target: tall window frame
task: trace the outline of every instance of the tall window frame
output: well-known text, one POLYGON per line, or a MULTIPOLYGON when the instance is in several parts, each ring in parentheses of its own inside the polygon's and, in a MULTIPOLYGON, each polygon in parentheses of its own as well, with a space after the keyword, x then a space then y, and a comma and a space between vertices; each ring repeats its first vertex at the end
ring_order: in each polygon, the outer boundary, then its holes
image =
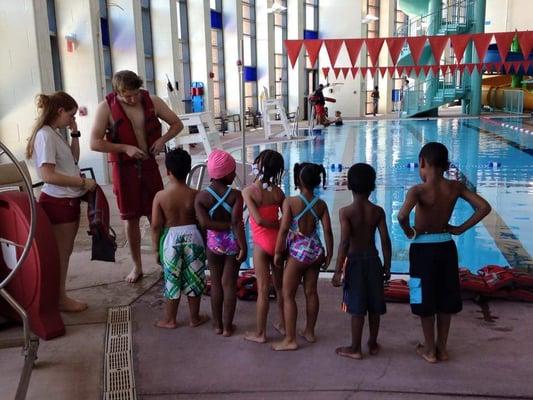
MULTIPOLYGON (((379 72, 376 72, 374 76, 370 79, 366 78, 366 88, 365 111, 366 115, 373 113, 373 102, 371 94, 374 89, 374 87, 379 86, 379 72)), ((377 20, 372 20, 367 23, 367 38, 379 38, 380 34, 379 25, 379 19, 377 20)), ((379 18, 380 16, 380 0, 367 0, 367 15, 372 15, 379 18)), ((367 66, 371 66, 370 56, 367 51, 367 66)))
POLYGON ((113 68, 111 52, 111 45, 109 25, 108 3, 107 0, 99 0, 100 25, 101 29, 101 41, 103 56, 104 73, 105 83, 105 88, 107 93, 113 92, 112 80, 113 72, 113 68))
MULTIPOLYGON (((394 23, 395 29, 395 35, 400 37, 401 36, 408 36, 409 26, 409 19, 408 15, 401 11, 398 7, 399 0, 395 0, 395 19, 394 23)), ((393 86, 395 90, 401 90, 403 85, 403 78, 399 76, 393 79, 393 86)))
POLYGON ((151 23, 151 0, 141 0, 141 23, 143 39, 145 72, 144 81, 144 86, 151 94, 156 94, 155 75, 155 68, 153 56, 152 24, 151 23))
MULTIPOLYGON (((304 29, 308 31, 313 31, 318 32, 319 28, 318 18, 319 0, 303 0, 304 4, 304 14, 305 18, 304 29)), ((317 88, 319 77, 317 65, 311 65, 309 57, 306 52, 305 58, 306 78, 306 90, 304 94, 306 97, 317 88)), ((307 100, 303 103, 307 106, 307 100)))
MULTIPOLYGON (((242 17, 243 39, 243 48, 244 52, 243 57, 243 65, 246 67, 250 67, 257 68, 257 53, 256 30, 256 17, 255 0, 242 0, 242 17)), ((257 80, 253 81, 245 81, 244 86, 244 90, 245 110, 258 112, 257 101, 257 80)))
POLYGON ((183 98, 185 105, 185 112, 188 113, 192 112, 190 91, 191 87, 191 69, 190 58, 189 35, 188 10, 187 9, 187 0, 176 0, 178 31, 178 42, 181 66, 182 68, 182 76, 183 80, 182 84, 183 98))
MULTIPOLYGON (((224 116, 226 113, 225 73, 224 64, 224 46, 223 29, 211 28, 211 41, 212 63, 212 68, 213 76, 212 80, 213 86, 213 101, 214 107, 213 112, 214 116, 224 116)), ((222 0, 211 0, 210 3, 212 10, 222 13, 222 0)))
POLYGON ((50 42, 52 63, 54 83, 54 87, 55 91, 59 91, 63 89, 62 73, 61 68, 61 61, 60 57, 58 36, 57 29, 57 22, 55 10, 55 0, 47 0, 47 10, 50 42))
MULTIPOLYGON (((284 43, 288 36, 287 31, 287 12, 274 14, 274 37, 275 43, 274 56, 275 62, 274 66, 275 76, 275 98, 280 99, 286 110, 288 110, 288 59, 284 43)), ((279 0, 280 5, 287 8, 287 0, 279 0)))

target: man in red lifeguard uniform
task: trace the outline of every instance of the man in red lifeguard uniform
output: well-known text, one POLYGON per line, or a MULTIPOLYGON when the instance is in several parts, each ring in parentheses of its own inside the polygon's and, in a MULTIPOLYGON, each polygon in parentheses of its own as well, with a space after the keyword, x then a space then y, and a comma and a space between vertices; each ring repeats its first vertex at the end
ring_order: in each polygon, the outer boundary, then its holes
POLYGON ((112 82, 114 91, 106 96, 105 100, 98 105, 91 135, 91 150, 109 153, 108 161, 111 165, 113 189, 116 196, 121 217, 125 222, 125 229, 134 265, 132 270, 126 278, 126 282, 135 283, 143 274, 140 247, 141 237, 139 223, 141 215, 150 218, 153 198, 157 192, 164 187, 155 156, 164 150, 166 142, 175 137, 183 129, 183 124, 177 116, 165 103, 161 98, 150 94, 141 88, 143 81, 138 75, 131 71, 124 70, 114 74, 112 82), (167 132, 162 136, 160 118, 170 126, 167 132))

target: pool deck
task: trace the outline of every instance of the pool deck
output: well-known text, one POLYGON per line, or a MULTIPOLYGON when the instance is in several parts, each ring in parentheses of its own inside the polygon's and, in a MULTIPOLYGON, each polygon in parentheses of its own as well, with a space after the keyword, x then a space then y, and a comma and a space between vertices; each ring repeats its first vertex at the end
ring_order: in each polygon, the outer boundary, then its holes
MULTIPOLYGON (((450 361, 430 366, 415 354, 414 347, 421 335, 419 323, 406 304, 388 304, 388 313, 383 317, 380 338, 383 349, 379 355, 358 361, 341 358, 335 355, 334 348, 349 343, 349 317, 339 310, 340 291, 323 278, 319 284, 321 307, 317 328, 318 342, 312 345, 300 340, 301 349, 295 352, 279 353, 271 351, 269 345, 260 345, 243 341, 243 331, 254 328, 255 303, 238 301, 236 318, 237 330, 235 337, 225 338, 214 335, 208 323, 195 329, 186 327, 187 307, 182 303, 179 312, 180 327, 175 330, 163 330, 153 327, 153 323, 162 313, 163 302, 159 268, 152 261, 149 232, 145 223, 143 230, 142 254, 146 276, 136 285, 124 283, 123 278, 131 268, 128 248, 120 234, 116 263, 90 262, 90 247, 82 225, 71 260, 67 286, 72 296, 88 302, 89 310, 79 314, 63 314, 67 332, 65 336, 40 343, 37 362, 30 381, 27 399, 102 399, 104 340, 108 308, 124 305, 132 306, 135 383, 138 398, 145 399, 401 399, 488 398, 492 399, 533 398, 533 346, 528 345, 533 327, 533 304, 517 303, 495 300, 483 307, 469 300, 465 301, 463 311, 453 321, 450 339, 450 361)), ((19 348, 0 350, 0 399, 13 399, 23 360, 19 348)), ((110 185, 103 188, 109 195, 113 227, 121 225, 110 185)), ((230 133, 221 138, 227 147, 239 146, 239 133, 230 133)), ((248 133, 247 144, 257 144, 264 141, 260 131, 248 133)), ((20 334, 20 327, 0 329, 0 339, 20 334)), ((209 297, 202 301, 202 310, 209 315, 209 297)), ((299 326, 304 318, 302 299, 299 297, 300 313, 299 326)), ((273 339, 279 338, 271 328, 268 335, 273 339)))

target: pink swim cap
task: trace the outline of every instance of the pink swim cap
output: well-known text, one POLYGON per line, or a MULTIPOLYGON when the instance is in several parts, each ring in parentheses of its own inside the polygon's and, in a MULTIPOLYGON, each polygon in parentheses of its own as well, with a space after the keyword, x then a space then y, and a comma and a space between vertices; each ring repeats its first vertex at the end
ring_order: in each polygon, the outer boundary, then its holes
POLYGON ((235 171, 236 167, 236 163, 234 158, 227 152, 219 149, 215 149, 209 154, 207 162, 207 168, 209 176, 213 179, 220 179, 226 176, 235 171))

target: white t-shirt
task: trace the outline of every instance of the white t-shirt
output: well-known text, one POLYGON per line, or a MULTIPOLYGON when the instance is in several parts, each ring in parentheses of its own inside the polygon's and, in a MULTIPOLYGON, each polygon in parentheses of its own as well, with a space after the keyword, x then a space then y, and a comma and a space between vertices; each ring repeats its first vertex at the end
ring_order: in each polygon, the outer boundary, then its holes
MULTIPOLYGON (((46 163, 55 165, 55 171, 66 176, 80 176, 80 169, 76 164, 70 147, 66 140, 57 132, 49 126, 45 125, 36 134, 34 145, 34 153, 33 158, 40 177, 40 167, 46 163)), ((41 191, 53 197, 62 198, 76 198, 84 195, 86 190, 81 187, 61 186, 45 183, 41 191)))

